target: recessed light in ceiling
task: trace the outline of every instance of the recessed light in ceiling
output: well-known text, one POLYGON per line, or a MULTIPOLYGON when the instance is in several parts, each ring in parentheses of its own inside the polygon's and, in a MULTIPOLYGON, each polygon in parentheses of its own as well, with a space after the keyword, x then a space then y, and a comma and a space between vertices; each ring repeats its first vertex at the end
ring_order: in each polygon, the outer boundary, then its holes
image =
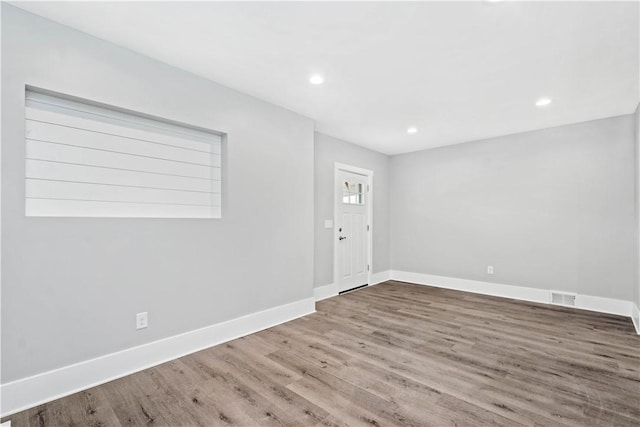
POLYGON ((314 74, 309 78, 309 82, 314 85, 319 85, 323 83, 324 82, 324 78, 322 75, 318 74, 314 74))
POLYGON ((417 128, 412 126, 407 129, 407 133, 412 134, 418 133, 417 132, 417 128))
POLYGON ((547 97, 543 97, 543 98, 538 99, 535 104, 536 106, 540 107, 547 106, 552 103, 552 99, 547 97))

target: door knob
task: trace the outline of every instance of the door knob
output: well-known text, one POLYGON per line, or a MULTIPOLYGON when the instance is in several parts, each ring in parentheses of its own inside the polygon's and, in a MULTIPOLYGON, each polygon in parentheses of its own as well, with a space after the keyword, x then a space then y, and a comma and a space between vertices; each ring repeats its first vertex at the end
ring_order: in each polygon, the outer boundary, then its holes
POLYGON ((347 238, 348 237, 339 236, 339 240, 343 240, 347 238))

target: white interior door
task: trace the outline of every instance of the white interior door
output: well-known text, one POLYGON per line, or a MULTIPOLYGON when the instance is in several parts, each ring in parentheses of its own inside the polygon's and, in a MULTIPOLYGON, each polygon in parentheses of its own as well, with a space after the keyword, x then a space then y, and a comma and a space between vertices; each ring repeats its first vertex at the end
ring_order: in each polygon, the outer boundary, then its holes
POLYGON ((337 215, 335 228, 337 243, 337 258, 338 292, 344 291, 368 284, 369 272, 369 242, 368 233, 370 221, 368 217, 369 189, 367 176, 345 171, 339 169, 338 173, 336 197, 337 215))

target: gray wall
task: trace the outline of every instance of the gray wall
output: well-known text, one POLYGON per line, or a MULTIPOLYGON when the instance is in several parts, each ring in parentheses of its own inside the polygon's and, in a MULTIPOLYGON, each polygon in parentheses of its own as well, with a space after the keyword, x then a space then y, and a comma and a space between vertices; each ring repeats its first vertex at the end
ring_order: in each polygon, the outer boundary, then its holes
MULTIPOLYGON (((640 310, 640 102, 636 109, 634 117, 635 117, 635 168, 635 193, 636 235, 636 251, 635 255, 636 269, 636 277, 635 296, 634 301, 640 310)), ((636 320, 640 326, 640 319, 636 319, 636 320)))
POLYGON ((312 296, 313 280, 313 124, 311 120, 15 8, 2 3, 2 383, 312 296), (24 214, 24 97, 25 83, 52 90, 228 133, 226 151, 223 220, 158 219, 26 218, 24 214), (135 312, 149 311, 149 329, 135 331, 135 312))
POLYGON ((334 229, 324 229, 324 219, 333 219, 334 211, 334 164, 338 162, 371 170, 374 172, 373 183, 373 254, 373 273, 389 270, 389 192, 388 188, 389 172, 389 156, 319 133, 315 133, 315 248, 314 281, 315 286, 321 286, 333 283, 333 247, 334 229))
POLYGON ((634 117, 629 115, 394 156, 391 160, 391 269, 547 289, 571 291, 582 294, 632 300, 637 263, 634 254, 634 117), (495 266, 495 275, 487 275, 487 265, 495 266))

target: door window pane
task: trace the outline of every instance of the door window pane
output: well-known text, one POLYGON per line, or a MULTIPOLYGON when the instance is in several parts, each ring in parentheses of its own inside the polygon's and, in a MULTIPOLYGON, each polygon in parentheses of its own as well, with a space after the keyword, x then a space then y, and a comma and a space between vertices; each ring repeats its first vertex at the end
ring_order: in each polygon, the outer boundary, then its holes
POLYGON ((365 204, 364 191, 365 187, 363 183, 345 181, 343 184, 343 192, 342 201, 344 204, 363 205, 365 204))

